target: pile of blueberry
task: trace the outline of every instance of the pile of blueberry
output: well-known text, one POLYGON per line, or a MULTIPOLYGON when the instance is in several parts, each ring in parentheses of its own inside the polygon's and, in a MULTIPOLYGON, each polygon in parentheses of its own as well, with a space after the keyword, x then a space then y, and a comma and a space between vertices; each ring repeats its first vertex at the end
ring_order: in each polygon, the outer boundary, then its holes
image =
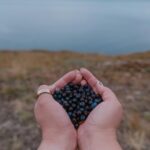
POLYGON ((101 96, 96 94, 90 86, 86 84, 87 85, 83 85, 70 83, 63 88, 54 92, 53 97, 57 102, 61 104, 68 114, 71 120, 74 125, 75 128, 77 129, 82 122, 85 121, 90 112, 100 103, 103 101, 101 96))

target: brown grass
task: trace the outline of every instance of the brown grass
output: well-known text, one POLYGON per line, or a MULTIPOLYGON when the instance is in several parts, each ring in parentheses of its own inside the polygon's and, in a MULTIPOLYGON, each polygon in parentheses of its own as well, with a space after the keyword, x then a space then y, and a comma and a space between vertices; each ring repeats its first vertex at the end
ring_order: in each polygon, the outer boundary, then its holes
POLYGON ((40 141, 40 133, 34 118, 33 111, 34 104, 36 100, 35 93, 36 88, 41 84, 51 84, 65 73, 73 69, 84 67, 89 69, 106 85, 113 89, 119 98, 124 108, 124 118, 118 133, 118 137, 123 149, 130 150, 149 150, 150 144, 150 130, 149 126, 150 122, 150 83, 149 85, 150 77, 150 52, 139 53, 121 56, 104 56, 96 54, 83 54, 71 52, 33 52, 0 52, 0 128, 0 150, 28 150, 32 150, 36 149, 40 141))

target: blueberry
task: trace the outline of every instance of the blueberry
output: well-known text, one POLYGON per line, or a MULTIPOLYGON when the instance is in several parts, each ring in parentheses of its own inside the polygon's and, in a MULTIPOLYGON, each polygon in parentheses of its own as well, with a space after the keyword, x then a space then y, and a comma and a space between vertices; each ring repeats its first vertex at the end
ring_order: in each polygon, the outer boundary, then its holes
POLYGON ((67 102, 69 99, 69 97, 66 97, 67 102))
POLYGON ((77 121, 77 119, 76 118, 72 118, 73 123, 76 123, 77 121))
POLYGON ((103 101, 101 96, 96 94, 88 84, 83 86, 78 84, 68 83, 68 84, 64 86, 65 87, 59 90, 56 90, 53 95, 53 97, 57 102, 61 104, 68 114, 73 124, 76 129, 79 127, 80 123, 84 121, 92 109, 94 109, 99 103, 103 101))
POLYGON ((88 111, 84 111, 84 113, 86 116, 90 113, 88 111))
POLYGON ((90 96, 90 93, 87 91, 86 95, 89 96, 90 96))
POLYGON ((80 94, 76 94, 76 97, 79 98, 82 96, 80 94))
POLYGON ((69 111, 73 111, 73 107, 69 107, 68 109, 69 111))
POLYGON ((75 108, 76 106, 76 104, 74 103, 72 103, 72 107, 75 108))
POLYGON ((62 96, 65 97, 66 95, 65 91, 64 93, 63 91, 62 96))
POLYGON ((81 115, 80 117, 81 121, 85 120, 86 119, 85 115, 81 115))
POLYGON ((90 107, 88 105, 84 108, 87 110, 89 110, 90 107))
POLYGON ((58 93, 57 98, 61 99, 63 97, 61 96, 63 95, 59 94, 58 93))
POLYGON ((79 127, 79 124, 75 123, 77 124, 74 125, 76 129, 79 127))
POLYGON ((85 106, 85 102, 80 102, 80 106, 85 106))
POLYGON ((71 118, 72 115, 72 112, 68 112, 68 114, 71 118))
POLYGON ((87 84, 83 86, 83 88, 84 90, 88 88, 88 85, 87 84))
POLYGON ((102 100, 99 99, 97 97, 94 101, 98 103, 102 100))
POLYGON ((77 115, 80 115, 82 113, 79 109, 77 112, 77 115))
POLYGON ((75 98, 73 98, 72 101, 75 102, 78 100, 75 98))
POLYGON ((79 92, 79 93, 83 93, 84 91, 82 87, 80 87, 79 92))
POLYGON ((67 101, 63 101, 63 105, 66 107, 69 107, 69 105, 67 101))
POLYGON ((71 115, 75 118, 77 117, 77 116, 75 112, 71 115))
POLYGON ((92 104, 93 103, 91 99, 89 102, 89 104, 92 104))
POLYGON ((86 100, 82 97, 81 96, 80 101, 84 101, 86 100))
POLYGON ((61 93, 60 90, 56 90, 54 94, 58 95, 59 94, 61 93))
POLYGON ((92 108, 95 108, 97 105, 96 101, 95 103, 94 101, 91 105, 92 108))
POLYGON ((66 92, 67 95, 70 95, 71 93, 70 89, 69 91, 68 89, 66 92))
POLYGON ((57 97, 57 94, 55 94, 57 93, 53 94, 54 99, 58 98, 57 97))
POLYGON ((82 111, 83 113, 84 109, 85 108, 80 107, 80 111, 82 111))

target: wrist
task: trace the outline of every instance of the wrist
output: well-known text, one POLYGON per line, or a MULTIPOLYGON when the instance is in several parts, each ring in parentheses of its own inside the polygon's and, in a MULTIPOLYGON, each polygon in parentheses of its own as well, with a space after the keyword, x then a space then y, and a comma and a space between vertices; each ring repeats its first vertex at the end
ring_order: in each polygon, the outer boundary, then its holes
POLYGON ((75 150, 77 144, 76 140, 77 142, 76 137, 76 132, 67 130, 65 132, 59 133, 55 133, 57 132, 52 133, 51 131, 44 131, 44 132, 42 136, 42 141, 38 150, 75 150))
POLYGON ((64 147, 58 144, 49 142, 50 141, 43 140, 42 141, 38 149, 39 150, 65 150, 64 147))
POLYGON ((87 128, 81 128, 81 131, 79 128, 78 134, 79 146, 81 150, 99 150, 103 149, 108 150, 121 150, 121 146, 120 148, 118 141, 117 140, 116 132, 116 129, 99 129, 93 128, 95 129, 87 128))
POLYGON ((61 143, 53 142, 42 140, 42 141, 38 149, 39 150, 75 150, 75 147, 77 146, 71 145, 68 143, 61 143))

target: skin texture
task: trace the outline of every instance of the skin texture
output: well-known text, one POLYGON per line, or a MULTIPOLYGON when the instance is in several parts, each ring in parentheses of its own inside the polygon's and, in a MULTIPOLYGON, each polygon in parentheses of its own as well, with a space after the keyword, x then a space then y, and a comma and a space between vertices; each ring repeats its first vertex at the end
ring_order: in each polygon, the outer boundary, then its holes
POLYGON ((116 130, 118 126, 120 123, 122 116, 122 107, 117 98, 115 94, 108 88, 99 84, 97 84, 97 80, 98 81, 94 75, 86 69, 82 68, 80 71, 83 77, 92 87, 97 93, 101 95, 104 101, 95 108, 89 115, 85 122, 79 127, 78 132, 78 140, 79 146, 81 150, 100 150, 98 149, 107 150, 119 150, 121 149, 116 139, 116 130))
MULTIPOLYGON (((72 150, 76 149, 77 141, 77 134, 67 114, 63 108, 60 104, 56 102, 50 94, 41 94, 38 98, 37 102, 36 102, 34 110, 36 119, 42 131, 42 141, 38 149, 39 150, 72 150)), ((67 83, 71 82, 78 83, 76 82, 81 82, 81 75, 78 73, 80 72, 76 70, 70 72, 66 74, 60 79, 57 81, 50 87, 47 85, 43 85, 38 88, 40 89, 45 88, 49 88, 51 93, 52 92, 56 89, 60 88, 66 85, 67 83)))
POLYGON ((52 85, 51 86, 45 85, 40 86, 39 88, 49 87, 51 94, 57 89, 64 87, 67 83, 71 82, 75 83, 80 83, 83 85, 87 83, 93 88, 95 92, 100 94, 104 101, 93 110, 89 115, 85 122, 81 125, 77 131, 74 128, 67 114, 60 104, 56 102, 50 94, 42 94, 39 96, 34 109, 36 119, 42 131, 42 141, 38 149, 39 150, 73 150, 77 149, 77 144, 80 150, 86 150, 122 150, 118 143, 116 137, 116 130, 121 120, 122 116, 122 107, 114 93, 108 88, 104 86, 99 85, 96 78, 91 72, 84 68, 79 70, 81 71, 75 70, 70 72, 66 74, 52 85))

